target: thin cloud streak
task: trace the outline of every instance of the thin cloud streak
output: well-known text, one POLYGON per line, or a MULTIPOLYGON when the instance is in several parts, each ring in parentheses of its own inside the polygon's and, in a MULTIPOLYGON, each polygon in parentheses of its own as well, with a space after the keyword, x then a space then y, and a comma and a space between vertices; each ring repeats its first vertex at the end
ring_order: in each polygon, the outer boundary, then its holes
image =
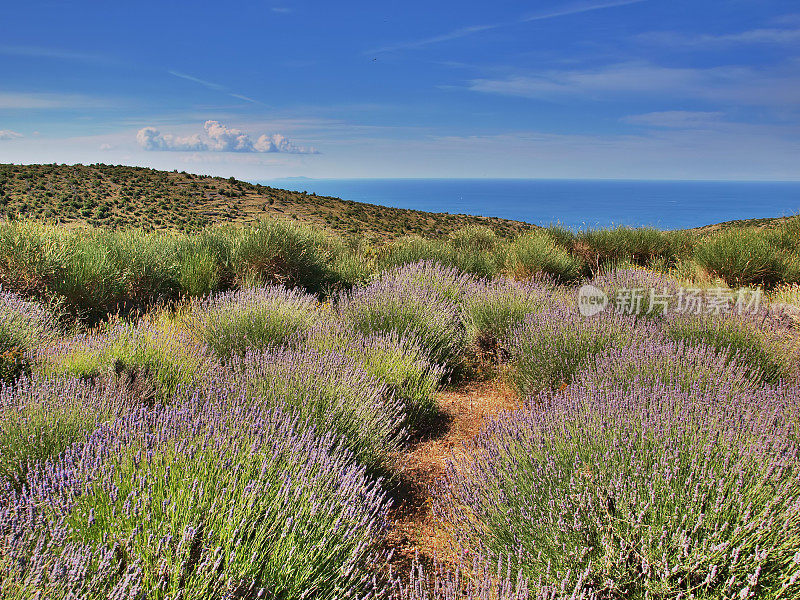
POLYGON ((225 87, 220 84, 213 83, 178 71, 172 70, 168 70, 168 73, 176 77, 184 79, 204 86, 210 89, 221 91, 225 91, 225 87))
POLYGON ((492 30, 517 24, 550 19, 604 9, 640 3, 647 0, 617 0, 612 2, 600 3, 584 3, 563 8, 559 10, 533 13, 523 16, 517 20, 491 24, 468 26, 432 37, 389 45, 366 51, 365 54, 371 54, 416 48, 464 37, 485 31, 492 30))
POLYGON ((193 82, 213 90, 225 93, 232 97, 251 103, 261 104, 259 101, 244 95, 231 92, 225 86, 196 77, 188 74, 173 70, 166 71, 173 76, 193 82))
POLYGON ((36 46, 0 45, 0 54, 4 55, 15 56, 39 58, 50 58, 77 62, 101 64, 118 64, 116 60, 103 56, 60 49, 36 46))
POLYGON ((693 47, 732 44, 793 44, 800 41, 800 29, 774 29, 762 28, 727 34, 712 35, 708 34, 691 36, 675 32, 653 32, 636 36, 637 39, 644 42, 672 46, 680 45, 693 47))

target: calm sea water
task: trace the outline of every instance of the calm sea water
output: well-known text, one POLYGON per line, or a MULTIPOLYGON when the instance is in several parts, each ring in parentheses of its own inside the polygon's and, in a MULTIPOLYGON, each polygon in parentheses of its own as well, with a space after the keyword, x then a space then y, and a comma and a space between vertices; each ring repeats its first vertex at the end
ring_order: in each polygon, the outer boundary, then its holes
POLYGON ((458 179, 286 179, 259 182, 267 185, 380 205, 429 211, 502 217, 544 225, 554 223, 573 228, 619 225, 641 226, 648 225, 666 229, 695 227, 728 220, 780 216, 800 213, 800 182, 701 182, 677 181, 458 179))

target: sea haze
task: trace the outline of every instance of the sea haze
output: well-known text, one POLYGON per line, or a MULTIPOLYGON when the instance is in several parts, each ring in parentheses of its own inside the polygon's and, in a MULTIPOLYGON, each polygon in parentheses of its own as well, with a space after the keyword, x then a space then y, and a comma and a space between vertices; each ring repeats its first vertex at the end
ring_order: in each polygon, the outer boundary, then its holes
POLYGON ((572 228, 620 225, 639 226, 649 225, 665 229, 690 228, 728 220, 782 216, 800 213, 800 182, 643 181, 623 180, 461 179, 314 179, 299 178, 259 181, 266 185, 368 203, 435 212, 459 213, 501 217, 543 225, 557 223, 572 228))

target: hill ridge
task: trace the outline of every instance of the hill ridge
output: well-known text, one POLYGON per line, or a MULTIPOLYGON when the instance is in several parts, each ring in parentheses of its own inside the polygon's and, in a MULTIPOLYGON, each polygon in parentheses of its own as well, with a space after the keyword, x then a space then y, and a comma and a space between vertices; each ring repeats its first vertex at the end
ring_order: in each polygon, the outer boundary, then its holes
POLYGON ((271 217, 294 219, 344 235, 389 239, 416 234, 425 237, 438 237, 470 225, 486 225, 502 237, 509 237, 535 227, 525 222, 493 217, 431 212, 389 207, 255 184, 235 179, 140 167, 96 163, 89 165, 32 164, 28 165, 0 164, 0 215, 39 219, 69 225, 86 224, 105 227, 137 227, 161 229, 195 230, 214 223, 245 223, 271 217))

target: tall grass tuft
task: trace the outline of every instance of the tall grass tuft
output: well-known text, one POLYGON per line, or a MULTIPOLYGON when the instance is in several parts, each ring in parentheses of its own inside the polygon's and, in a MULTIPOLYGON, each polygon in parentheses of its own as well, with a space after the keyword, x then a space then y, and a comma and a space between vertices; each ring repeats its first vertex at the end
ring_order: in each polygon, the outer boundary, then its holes
POLYGON ((715 235, 700 243, 695 249, 694 255, 696 262, 712 275, 721 278, 731 287, 763 286, 769 288, 784 282, 795 282, 800 280, 800 263, 797 255, 786 251, 775 244, 765 232, 752 229, 729 229, 715 235))
POLYGON ((219 294, 194 303, 187 309, 183 320, 188 330, 200 341, 206 344, 220 359, 227 360, 234 356, 243 356, 249 349, 262 350, 273 347, 295 345, 301 342, 306 332, 321 319, 318 303, 315 297, 296 289, 290 290, 280 286, 271 286, 264 288, 251 288, 219 294))
POLYGON ((578 258, 556 243, 546 232, 532 231, 516 238, 510 245, 508 254, 507 267, 511 274, 518 278, 528 278, 534 276, 546 275, 552 277, 555 281, 564 283, 574 281, 581 275, 582 266, 578 258))
POLYGON ((663 268, 674 265, 679 259, 688 255, 693 243, 691 236, 685 232, 665 232, 650 227, 634 228, 621 226, 616 228, 593 229, 580 232, 576 237, 574 247, 576 251, 595 272, 613 263, 626 262, 641 266, 657 265, 663 268))

